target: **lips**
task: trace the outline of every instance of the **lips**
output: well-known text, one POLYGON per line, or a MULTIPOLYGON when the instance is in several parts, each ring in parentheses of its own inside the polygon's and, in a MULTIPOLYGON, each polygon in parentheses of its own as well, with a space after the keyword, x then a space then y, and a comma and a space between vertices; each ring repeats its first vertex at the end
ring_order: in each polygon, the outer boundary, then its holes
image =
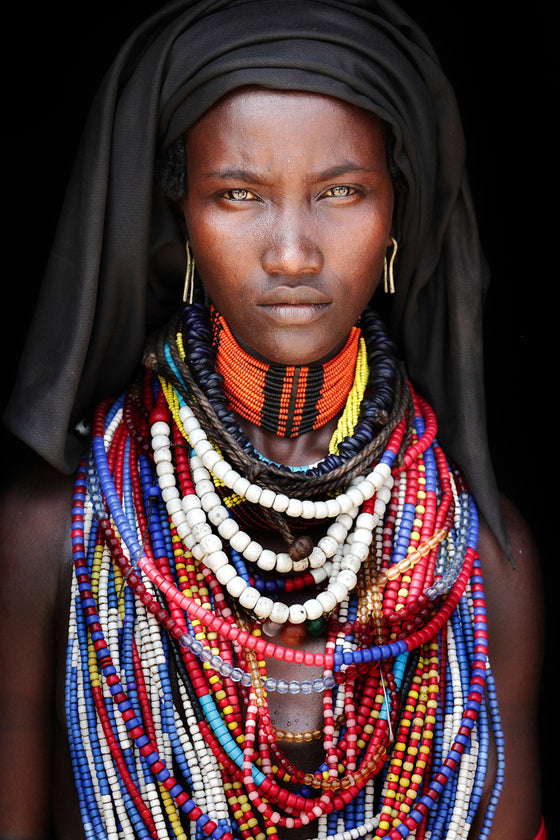
POLYGON ((308 306, 313 307, 322 307, 331 303, 332 299, 322 292, 312 287, 299 285, 295 287, 283 286, 279 286, 262 296, 258 302, 258 306, 269 307, 304 307, 308 306))

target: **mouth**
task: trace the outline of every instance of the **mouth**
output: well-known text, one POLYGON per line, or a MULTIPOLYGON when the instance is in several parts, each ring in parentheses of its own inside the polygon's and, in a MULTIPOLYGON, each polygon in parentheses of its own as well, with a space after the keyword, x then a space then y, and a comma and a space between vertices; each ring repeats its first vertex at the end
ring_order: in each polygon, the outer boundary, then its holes
POLYGON ((301 285, 295 287, 283 286, 279 286, 262 296, 257 305, 264 306, 323 306, 331 303, 331 298, 322 292, 310 286, 301 285))
POLYGON ((321 292, 310 287, 302 286, 292 288, 285 286, 276 288, 262 297, 258 304, 259 308, 263 309, 272 320, 283 325, 307 325, 320 318, 332 303, 331 299, 321 292))

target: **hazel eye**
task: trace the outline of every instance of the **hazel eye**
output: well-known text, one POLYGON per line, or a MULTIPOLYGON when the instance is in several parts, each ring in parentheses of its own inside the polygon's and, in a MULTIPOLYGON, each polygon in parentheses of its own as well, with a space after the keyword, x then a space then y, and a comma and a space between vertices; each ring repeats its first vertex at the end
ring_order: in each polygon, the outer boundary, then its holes
POLYGON ((327 190, 325 194, 328 197, 347 197, 355 193, 355 191, 353 188, 346 185, 335 185, 327 190))
POLYGON ((236 188, 227 191, 226 197, 233 201, 244 201, 249 200, 255 198, 254 194, 248 190, 243 188, 236 188))

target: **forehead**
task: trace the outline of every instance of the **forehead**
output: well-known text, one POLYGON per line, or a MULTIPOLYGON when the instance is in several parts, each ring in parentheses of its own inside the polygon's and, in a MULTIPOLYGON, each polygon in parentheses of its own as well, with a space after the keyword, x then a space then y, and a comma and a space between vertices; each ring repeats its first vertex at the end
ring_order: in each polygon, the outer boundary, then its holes
POLYGON ((239 164, 257 162, 268 170, 278 165, 289 166, 325 164, 345 157, 364 164, 385 166, 385 125, 376 115, 335 98, 313 93, 256 89, 240 89, 222 99, 200 118, 187 134, 187 155, 188 167, 207 166, 220 161, 239 164))

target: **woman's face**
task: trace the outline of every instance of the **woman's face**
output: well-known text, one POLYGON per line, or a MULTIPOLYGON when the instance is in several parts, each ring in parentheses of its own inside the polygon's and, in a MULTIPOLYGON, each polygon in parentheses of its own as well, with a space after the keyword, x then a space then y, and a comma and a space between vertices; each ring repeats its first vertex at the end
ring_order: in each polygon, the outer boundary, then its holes
POLYGON ((385 137, 382 124, 375 116, 336 99, 313 94, 257 90, 236 91, 207 112, 189 131, 186 143, 187 193, 182 205, 192 251, 207 294, 228 323, 239 343, 255 355, 277 364, 306 364, 325 359, 337 352, 370 299, 380 279, 392 228, 393 192, 386 161, 385 137))

